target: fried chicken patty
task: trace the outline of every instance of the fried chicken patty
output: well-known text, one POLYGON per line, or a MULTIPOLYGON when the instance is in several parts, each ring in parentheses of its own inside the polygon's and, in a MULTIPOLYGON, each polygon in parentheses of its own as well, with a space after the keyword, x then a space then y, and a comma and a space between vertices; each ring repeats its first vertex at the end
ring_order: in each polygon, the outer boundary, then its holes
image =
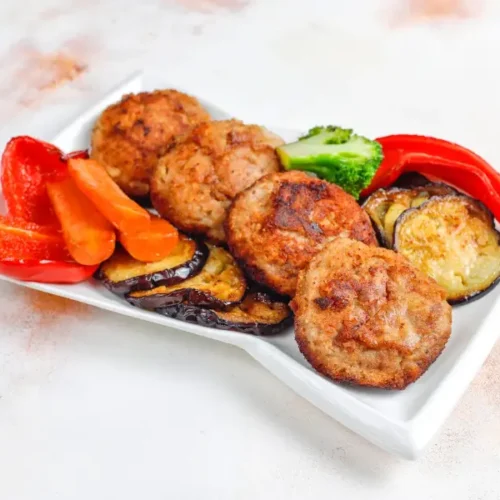
POLYGON ((264 175, 280 170, 280 164, 274 149, 283 143, 282 139, 257 125, 248 125, 236 120, 225 120, 208 122, 195 127, 185 140, 174 145, 159 161, 151 180, 151 198, 153 205, 160 215, 169 220, 180 229, 188 233, 207 235, 213 242, 224 242, 226 238, 223 225, 226 217, 226 213, 234 197, 264 175))
POLYGON ((311 261, 308 267, 300 273, 296 294, 291 305, 295 313, 295 336, 301 352, 316 370, 334 380, 387 389, 402 389, 419 378, 437 358, 447 343, 451 332, 451 307, 446 301, 446 291, 433 280, 412 266, 406 258, 390 250, 372 247, 346 238, 339 238, 325 246, 311 261))
POLYGON ((125 193, 131 196, 141 197, 149 194, 149 179, 159 157, 163 155, 174 138, 189 131, 192 127, 211 118, 195 98, 175 90, 158 90, 153 92, 144 92, 126 95, 118 102, 105 109, 94 125, 91 141, 91 157, 100 162, 125 193))
POLYGON ((230 209, 226 226, 229 247, 252 279, 269 287, 282 295, 294 296, 298 274, 327 241, 342 236, 359 240, 370 245, 376 245, 377 241, 369 217, 359 206, 353 197, 336 185, 313 177, 299 171, 289 171, 266 176, 236 197, 230 209))

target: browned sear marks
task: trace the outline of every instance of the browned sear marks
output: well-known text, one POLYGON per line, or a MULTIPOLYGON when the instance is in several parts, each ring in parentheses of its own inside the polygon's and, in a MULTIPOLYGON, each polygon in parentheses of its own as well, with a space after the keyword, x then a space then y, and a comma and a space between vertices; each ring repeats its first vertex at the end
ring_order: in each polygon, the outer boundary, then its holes
POLYGON ((342 236, 360 240, 370 245, 376 245, 377 241, 370 221, 367 215, 360 207, 354 198, 335 185, 311 176, 301 171, 290 171, 267 175, 238 196, 230 209, 227 224, 228 243, 231 249, 253 279, 271 288, 281 295, 294 296, 298 273, 302 270, 327 241, 342 236))

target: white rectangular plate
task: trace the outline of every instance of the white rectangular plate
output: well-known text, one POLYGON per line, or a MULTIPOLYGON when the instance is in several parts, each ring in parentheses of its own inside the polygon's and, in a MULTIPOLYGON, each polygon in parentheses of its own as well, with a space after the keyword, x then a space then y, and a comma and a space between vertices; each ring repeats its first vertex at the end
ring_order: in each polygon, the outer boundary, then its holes
MULTIPOLYGON (((74 285, 49 285, 20 282, 0 276, 4 280, 129 316, 239 346, 295 391, 335 419, 373 443, 388 451, 410 459, 416 458, 434 436, 482 365, 493 346, 500 331, 494 324, 494 318, 499 309, 500 287, 476 302, 454 309, 452 336, 444 352, 423 377, 404 391, 388 391, 348 387, 331 382, 314 371, 300 353, 294 340, 293 329, 274 337, 264 338, 198 326, 137 309, 111 294, 97 283, 91 282, 74 285)), ((88 147, 92 124, 103 109, 120 98, 125 93, 141 91, 143 87, 141 75, 135 75, 112 91, 68 126, 51 141, 67 152, 88 147)), ((228 118, 228 114, 200 99, 215 119, 228 118)), ((286 140, 296 139, 298 132, 273 129, 286 140)))

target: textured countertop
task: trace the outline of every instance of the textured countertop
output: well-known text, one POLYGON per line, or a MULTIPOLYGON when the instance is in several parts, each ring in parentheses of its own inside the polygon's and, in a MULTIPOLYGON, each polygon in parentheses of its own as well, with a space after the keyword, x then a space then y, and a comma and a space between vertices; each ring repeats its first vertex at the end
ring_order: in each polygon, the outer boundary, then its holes
MULTIPOLYGON (((418 462, 406 462, 382 452, 342 427, 289 390, 243 352, 236 348, 136 321, 18 287, 0 283, 0 498, 7 500, 104 499, 288 499, 331 497, 351 499, 456 499, 495 500, 500 498, 500 351, 497 347, 427 453, 418 462)), ((500 5, 493 0, 458 1, 350 0, 152 0, 139 2, 102 0, 1 1, 0 55, 2 74, 0 81, 0 145, 14 134, 34 134, 47 139, 105 91, 132 72, 142 68, 154 86, 175 86, 207 99, 246 121, 302 129, 318 123, 340 123, 372 135, 405 131, 438 135, 463 143, 500 166, 499 134, 500 100, 500 5)))

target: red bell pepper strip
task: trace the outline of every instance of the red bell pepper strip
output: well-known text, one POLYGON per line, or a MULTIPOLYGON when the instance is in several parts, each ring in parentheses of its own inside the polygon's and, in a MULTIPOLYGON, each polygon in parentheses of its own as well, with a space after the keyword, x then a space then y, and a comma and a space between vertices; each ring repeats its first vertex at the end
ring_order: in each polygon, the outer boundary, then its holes
MULTIPOLYGON (((418 153, 427 155, 428 159, 432 158, 436 159, 441 158, 445 160, 460 162, 475 167, 486 174, 494 186, 500 191, 500 175, 491 165, 478 155, 468 149, 456 144, 440 139, 416 135, 393 135, 376 139, 383 147, 384 158, 369 186, 363 191, 362 196, 366 196, 377 189, 390 185, 394 180, 395 171, 399 168, 403 170, 403 164, 411 163, 410 158, 406 159, 404 155, 418 153), (389 172, 392 180, 388 182, 389 172)), ((417 171, 406 166, 404 171, 417 171)))
POLYGON ((484 171, 479 168, 466 163, 459 162, 442 158, 438 158, 418 153, 404 155, 404 164, 402 173, 413 171, 418 172, 432 180, 444 182, 476 199, 480 200, 493 214, 496 219, 500 221, 500 191, 494 185, 491 179, 484 171))
POLYGON ((490 164, 481 157, 472 151, 455 143, 441 139, 418 135, 399 134, 382 137, 375 140, 382 145, 384 152, 397 150, 406 153, 423 153, 430 155, 457 161, 473 165, 491 173, 497 174, 490 164))
POLYGON ((25 281, 34 281, 48 283, 75 283, 90 278, 98 266, 83 266, 71 260, 61 232, 58 228, 43 226, 21 220, 0 216, 0 273, 4 274, 13 278, 25 281))
POLYGON ((42 283, 67 284, 82 282, 91 278, 99 266, 84 266, 75 262, 67 261, 51 261, 21 260, 10 259, 6 260, 0 260, 0 273, 15 279, 22 281, 30 281, 42 283))
POLYGON ((0 260, 14 258, 17 260, 23 259, 46 260, 70 260, 70 256, 67 250, 62 234, 58 228, 43 226, 17 219, 0 216, 0 260))
POLYGON ((45 142, 26 136, 19 136, 10 140, 3 153, 1 164, 1 181, 3 194, 9 214, 14 217, 44 225, 56 225, 57 221, 46 192, 46 181, 56 181, 67 175, 67 163, 63 158, 62 152, 54 146, 45 142))

